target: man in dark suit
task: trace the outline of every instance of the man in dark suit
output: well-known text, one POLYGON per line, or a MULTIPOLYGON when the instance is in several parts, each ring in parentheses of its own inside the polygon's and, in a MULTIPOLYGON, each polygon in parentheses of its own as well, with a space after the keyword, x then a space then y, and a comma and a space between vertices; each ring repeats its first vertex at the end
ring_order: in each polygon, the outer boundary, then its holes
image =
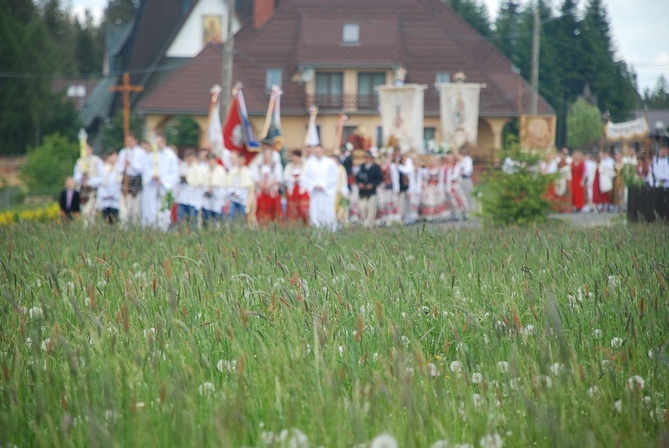
POLYGON ((61 215, 62 220, 71 221, 74 217, 79 215, 80 211, 80 198, 79 194, 75 189, 75 180, 71 177, 67 177, 65 184, 65 188, 61 193, 59 202, 61 215))

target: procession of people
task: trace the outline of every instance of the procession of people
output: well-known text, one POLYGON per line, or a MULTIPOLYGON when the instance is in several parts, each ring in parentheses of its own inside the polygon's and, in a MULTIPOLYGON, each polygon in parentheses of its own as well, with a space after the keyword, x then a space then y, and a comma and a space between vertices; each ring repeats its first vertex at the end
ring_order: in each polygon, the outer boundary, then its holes
POLYGON ((585 154, 578 149, 571 154, 566 146, 559 153, 548 152, 540 168, 542 174, 555 174, 556 178, 546 194, 553 205, 553 210, 559 213, 582 212, 621 212, 626 210, 628 182, 660 188, 669 188, 669 150, 663 145, 655 154, 643 155, 638 158, 635 150, 626 145, 619 151, 614 151, 613 156, 605 151, 599 151, 592 154, 585 154))
POLYGON ((343 154, 326 155, 320 144, 290 151, 290 162, 284 165, 273 141, 267 138, 249 164, 240 153, 224 149, 221 155, 207 149, 186 148, 180 159, 163 134, 154 135, 153 144, 139 142, 135 135, 128 134, 123 149, 105 154, 102 159, 94 154, 92 146, 88 145, 87 156, 77 161, 71 183, 75 185, 84 226, 94 225, 98 214, 105 223, 158 229, 206 227, 212 225, 243 223, 261 226, 276 222, 286 225, 309 225, 334 231, 345 226, 371 227, 413 223, 423 219, 429 221, 466 220, 472 209, 472 160, 465 152, 425 156, 413 151, 401 152, 399 147, 364 150, 363 163, 353 165, 350 144, 343 154))

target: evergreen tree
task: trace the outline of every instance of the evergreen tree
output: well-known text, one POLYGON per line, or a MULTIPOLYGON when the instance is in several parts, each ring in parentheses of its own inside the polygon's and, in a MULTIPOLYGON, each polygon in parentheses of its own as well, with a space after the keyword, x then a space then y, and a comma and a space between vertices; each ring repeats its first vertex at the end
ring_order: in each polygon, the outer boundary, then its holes
POLYGON ((669 109, 669 84, 664 76, 660 76, 658 80, 655 88, 652 92, 647 88, 644 93, 642 104, 649 109, 669 109))
POLYGON ((461 17, 466 21, 483 36, 487 38, 491 36, 490 22, 486 6, 478 1, 474 0, 443 0, 461 17))
POLYGON ((104 14, 104 22, 107 23, 117 24, 117 25, 129 23, 130 21, 134 20, 139 4, 138 0, 109 0, 107 7, 104 14))
POLYGON ((102 71, 102 62, 104 51, 101 27, 95 26, 88 10, 83 21, 75 21, 76 36, 77 72, 80 74, 98 73, 102 71))
POLYGON ((517 0, 503 0, 500 4, 495 24, 495 28, 492 37, 493 43, 516 65, 518 65, 518 60, 517 49, 519 42, 519 25, 521 18, 520 2, 517 0))

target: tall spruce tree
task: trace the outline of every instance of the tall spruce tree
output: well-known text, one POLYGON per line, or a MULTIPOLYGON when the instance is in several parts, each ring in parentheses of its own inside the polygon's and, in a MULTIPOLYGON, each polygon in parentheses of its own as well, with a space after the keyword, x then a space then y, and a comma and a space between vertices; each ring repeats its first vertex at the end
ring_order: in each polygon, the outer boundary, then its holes
POLYGON ((476 0, 441 0, 446 3, 461 17, 466 21, 484 37, 489 38, 491 35, 490 21, 487 9, 485 5, 476 0))
POLYGON ((518 63, 518 56, 517 51, 519 43, 519 25, 521 18, 521 14, 520 2, 517 0, 503 0, 500 4, 495 22, 494 31, 492 34, 492 41, 516 66, 518 63))

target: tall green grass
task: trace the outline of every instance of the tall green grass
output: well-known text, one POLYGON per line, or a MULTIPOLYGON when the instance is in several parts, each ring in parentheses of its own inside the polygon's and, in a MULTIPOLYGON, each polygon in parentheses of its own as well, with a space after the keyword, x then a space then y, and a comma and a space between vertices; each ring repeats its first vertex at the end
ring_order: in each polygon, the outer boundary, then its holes
POLYGON ((400 230, 343 232, 332 236, 308 230, 220 231, 164 235, 152 232, 65 228, 37 225, 1 229, 0 313, 0 446, 367 446, 378 433, 390 433, 404 447, 427 447, 439 440, 475 446, 487 435, 498 434, 506 446, 653 446, 667 441, 668 345, 669 326, 667 233, 664 227, 642 226, 599 229, 467 230, 438 233, 417 227, 400 230), (309 440, 302 442, 294 428, 309 440))

